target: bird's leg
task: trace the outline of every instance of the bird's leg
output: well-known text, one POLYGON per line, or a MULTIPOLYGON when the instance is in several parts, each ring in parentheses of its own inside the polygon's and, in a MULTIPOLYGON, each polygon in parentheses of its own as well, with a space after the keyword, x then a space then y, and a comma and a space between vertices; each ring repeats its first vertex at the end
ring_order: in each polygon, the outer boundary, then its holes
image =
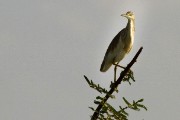
MULTIPOLYGON (((114 67, 119 67, 124 69, 127 68, 120 65, 117 63, 118 64, 114 63, 112 64, 116 66, 114 67)), ((129 71, 130 72, 132 72, 131 68, 129 71)))
POLYGON ((125 69, 125 68, 117 64, 120 62, 117 63, 113 63, 114 66, 115 64, 114 71, 114 83, 116 80, 116 75, 117 67, 120 67, 125 69))
MULTIPOLYGON (((116 81, 116 73, 117 67, 119 67, 125 69, 125 67, 121 66, 117 63, 113 63, 114 67, 115 65, 114 70, 114 81, 116 81)), ((128 73, 133 80, 134 82, 133 71, 130 69, 128 72, 128 73)))
POLYGON ((115 66, 114 69, 114 83, 116 80, 116 74, 117 66, 115 66))
POLYGON ((119 67, 124 69, 126 68, 117 64, 114 63, 112 64, 116 66, 114 67, 119 67))

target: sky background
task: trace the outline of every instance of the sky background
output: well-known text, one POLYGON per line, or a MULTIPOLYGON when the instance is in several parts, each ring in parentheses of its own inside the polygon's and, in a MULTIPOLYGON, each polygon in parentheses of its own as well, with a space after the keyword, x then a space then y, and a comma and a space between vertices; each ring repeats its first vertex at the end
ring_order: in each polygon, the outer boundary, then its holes
POLYGON ((128 120, 179 120, 180 102, 180 63, 180 32, 180 0, 84 0, 0 0, 0 120, 89 120, 93 112, 87 107, 92 106, 96 107, 93 102, 98 93, 89 87, 83 77, 84 74, 95 82, 109 89, 110 80, 113 80, 113 68, 110 68, 105 74, 99 71, 105 52, 112 39, 120 30, 126 26, 127 20, 119 15, 130 10, 133 11, 136 17, 136 26, 134 46, 130 53, 119 63, 125 67, 130 61, 141 46, 144 48, 137 61, 132 68, 136 82, 129 86, 128 83, 123 83, 120 87, 116 99, 110 102, 117 107, 123 104, 122 97, 126 97, 130 101, 144 98, 144 103, 148 108, 147 112, 143 110, 139 112, 129 111, 130 115, 128 120))

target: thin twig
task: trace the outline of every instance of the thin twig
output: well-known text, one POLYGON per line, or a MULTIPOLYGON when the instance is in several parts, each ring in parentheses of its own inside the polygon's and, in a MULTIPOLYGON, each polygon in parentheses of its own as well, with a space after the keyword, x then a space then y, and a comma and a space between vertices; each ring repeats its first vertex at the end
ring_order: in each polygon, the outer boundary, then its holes
POLYGON ((120 76, 114 84, 112 88, 111 86, 111 88, 104 98, 98 106, 95 111, 92 117, 91 116, 91 120, 97 120, 97 119, 99 115, 99 113, 104 104, 108 99, 110 96, 115 90, 120 83, 121 85, 121 81, 122 81, 124 77, 128 72, 132 66, 136 61, 136 60, 141 52, 143 48, 142 46, 138 51, 134 57, 124 70, 120 76))

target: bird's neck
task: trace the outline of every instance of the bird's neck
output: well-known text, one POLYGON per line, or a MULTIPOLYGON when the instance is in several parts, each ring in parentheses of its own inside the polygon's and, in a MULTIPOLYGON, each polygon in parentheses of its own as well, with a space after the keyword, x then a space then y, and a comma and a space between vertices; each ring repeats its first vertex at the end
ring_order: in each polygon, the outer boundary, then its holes
POLYGON ((128 22, 126 27, 128 30, 129 31, 133 33, 134 33, 135 29, 135 21, 133 20, 129 20, 128 18, 128 22))
POLYGON ((134 42, 134 37, 135 25, 134 20, 128 20, 128 22, 126 27, 127 33, 127 37, 128 35, 129 39, 127 39, 129 43, 130 43, 128 47, 131 48, 127 51, 129 52, 131 49, 134 42))
POLYGON ((135 26, 134 20, 129 20, 128 18, 128 22, 126 27, 129 38, 130 37, 129 41, 130 40, 133 45, 134 38, 135 26))

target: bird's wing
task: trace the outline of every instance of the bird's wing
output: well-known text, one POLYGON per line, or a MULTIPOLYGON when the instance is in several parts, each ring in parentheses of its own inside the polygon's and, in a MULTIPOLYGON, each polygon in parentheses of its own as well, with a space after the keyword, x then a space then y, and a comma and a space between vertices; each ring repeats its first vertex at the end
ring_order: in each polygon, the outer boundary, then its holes
POLYGON ((121 30, 113 39, 108 47, 108 48, 105 54, 104 59, 101 65, 100 71, 104 72, 107 71, 112 64, 115 57, 117 53, 117 52, 121 52, 121 49, 125 48, 124 47, 123 41, 122 41, 126 36, 125 32, 126 30, 125 28, 121 30))
MULTIPOLYGON (((124 43, 123 39, 124 40, 126 36, 125 32, 126 33, 125 31, 127 30, 125 28, 123 29, 114 37, 109 46, 106 52, 105 57, 108 57, 108 54, 113 52, 118 48, 124 49, 122 48, 124 48, 124 44, 122 43, 124 43)), ((119 52, 121 52, 120 50, 119 52)))

